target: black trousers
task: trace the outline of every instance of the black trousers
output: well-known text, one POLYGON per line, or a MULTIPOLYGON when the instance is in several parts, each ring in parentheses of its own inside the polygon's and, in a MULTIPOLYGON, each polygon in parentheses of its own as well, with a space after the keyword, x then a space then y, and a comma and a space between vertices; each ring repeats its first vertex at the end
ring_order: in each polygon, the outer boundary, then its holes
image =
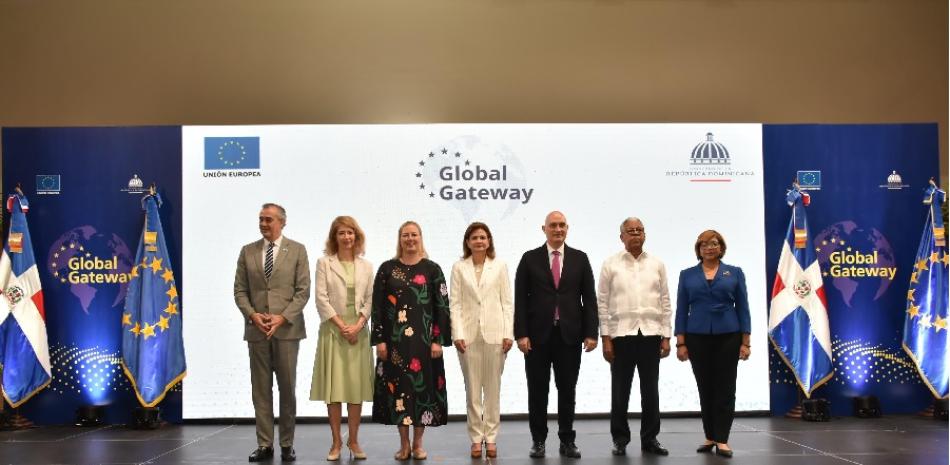
POLYGON ((630 430, 627 417, 631 387, 635 370, 639 369, 642 416, 641 418, 640 439, 642 443, 654 440, 660 431, 658 380, 661 336, 634 335, 613 338, 614 359, 611 365, 611 434, 614 442, 625 445, 630 442, 630 430))
POLYGON ((702 414, 703 427, 706 439, 721 443, 727 443, 734 418, 736 383, 739 350, 741 343, 741 334, 737 332, 721 334, 699 334, 687 333, 685 337, 691 365, 697 383, 702 414))
POLYGON ((576 435, 573 426, 575 411, 575 390, 578 377, 582 351, 580 343, 567 343, 561 336, 560 328, 554 327, 548 340, 543 344, 532 342, 532 350, 525 355, 525 366, 528 389, 529 426, 533 442, 545 442, 548 432, 547 417, 550 377, 552 366, 554 372, 555 384, 558 391, 558 436, 562 442, 574 442, 576 435))

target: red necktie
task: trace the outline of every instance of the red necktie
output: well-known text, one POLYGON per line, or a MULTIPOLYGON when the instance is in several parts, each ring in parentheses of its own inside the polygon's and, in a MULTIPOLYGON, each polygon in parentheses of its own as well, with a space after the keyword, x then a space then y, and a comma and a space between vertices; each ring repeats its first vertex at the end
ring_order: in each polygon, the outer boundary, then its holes
MULTIPOLYGON (((558 288, 561 275, 560 256, 560 252, 556 250, 552 252, 553 256, 551 268, 555 288, 558 288)), ((556 305, 554 316, 555 322, 559 320, 559 310, 556 305)))

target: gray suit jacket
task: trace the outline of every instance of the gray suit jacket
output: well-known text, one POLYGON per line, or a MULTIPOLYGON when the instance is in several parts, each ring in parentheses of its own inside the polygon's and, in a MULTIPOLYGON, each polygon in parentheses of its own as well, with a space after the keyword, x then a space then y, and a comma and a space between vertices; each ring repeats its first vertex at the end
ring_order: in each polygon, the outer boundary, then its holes
POLYGON ((273 338, 289 340, 306 338, 303 310, 310 297, 310 284, 308 256, 304 246, 284 236, 275 260, 271 278, 265 279, 263 267, 263 252, 265 245, 264 238, 243 246, 238 259, 233 291, 236 304, 244 317, 245 323, 244 339, 252 342, 265 340, 265 334, 255 327, 249 318, 255 312, 281 315, 288 321, 276 331, 273 338))

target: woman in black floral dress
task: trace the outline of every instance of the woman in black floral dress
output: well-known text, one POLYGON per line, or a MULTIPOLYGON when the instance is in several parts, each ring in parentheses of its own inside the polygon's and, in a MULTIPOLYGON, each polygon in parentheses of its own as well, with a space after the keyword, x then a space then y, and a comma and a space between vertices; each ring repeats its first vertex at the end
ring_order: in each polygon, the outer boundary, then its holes
POLYGON ((451 345, 448 290, 441 268, 427 258, 419 225, 410 221, 400 227, 396 258, 383 263, 376 274, 373 292, 372 323, 373 327, 371 343, 376 346, 377 359, 374 389, 373 420, 379 423, 398 426, 401 443, 395 458, 399 460, 415 459, 419 461, 428 457, 422 442, 425 427, 446 424, 448 413, 442 347, 451 345), (409 426, 413 426, 413 439, 409 441, 409 426))

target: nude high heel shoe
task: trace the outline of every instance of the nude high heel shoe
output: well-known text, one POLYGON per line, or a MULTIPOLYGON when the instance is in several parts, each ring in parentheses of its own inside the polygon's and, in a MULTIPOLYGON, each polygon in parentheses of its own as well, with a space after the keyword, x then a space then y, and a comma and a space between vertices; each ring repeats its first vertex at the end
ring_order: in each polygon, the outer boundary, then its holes
POLYGON ((356 460, 367 460, 367 455, 358 445, 348 444, 347 445, 350 454, 350 458, 356 460))

